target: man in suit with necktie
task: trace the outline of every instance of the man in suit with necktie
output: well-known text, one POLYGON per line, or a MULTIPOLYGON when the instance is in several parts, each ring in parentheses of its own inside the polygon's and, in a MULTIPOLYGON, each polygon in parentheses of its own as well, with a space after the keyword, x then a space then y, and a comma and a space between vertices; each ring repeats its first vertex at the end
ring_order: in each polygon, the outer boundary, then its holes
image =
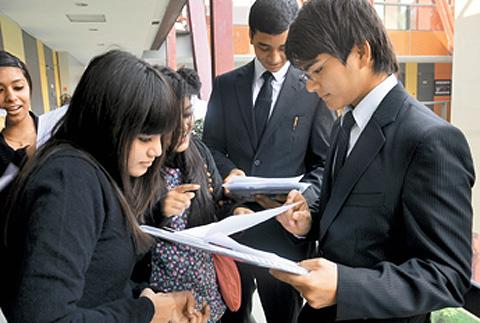
MULTIPOLYGON (((327 142, 335 116, 316 95, 307 92, 299 70, 290 65, 285 56, 284 48, 289 26, 298 11, 296 0, 257 0, 250 9, 249 19, 250 39, 255 51, 255 59, 248 64, 216 78, 208 106, 204 127, 203 140, 211 150, 218 168, 227 182, 233 175, 243 175, 269 177, 289 177, 305 174, 302 180, 312 184, 305 194, 309 201, 315 202, 320 194, 324 164, 328 147, 327 142)), ((236 313, 227 313, 222 320, 226 322, 253 322, 251 315, 251 299, 255 286, 254 277, 268 323, 294 322, 302 303, 299 294, 288 285, 277 281, 265 270, 246 265, 239 265, 242 279, 242 308, 236 313)), ((272 251, 290 259, 299 260, 306 256, 307 243, 293 244, 278 222, 272 220, 246 231, 238 239, 242 242, 260 249, 272 251)), ((249 204, 248 208, 256 211, 260 209, 259 205, 249 204)))
MULTIPOLYGON (((396 78, 397 61, 383 24, 368 0, 310 0, 302 9, 291 27, 286 46, 287 57, 306 72, 307 89, 318 94, 332 110, 343 110, 343 115, 333 127, 330 148, 327 158, 322 192, 318 207, 311 211, 305 203, 293 211, 282 214, 277 218, 288 231, 319 244, 313 258, 299 263, 311 271, 306 276, 296 276, 272 270, 274 276, 298 289, 308 302, 299 316, 299 322, 429 322, 429 312, 440 308, 462 306, 464 294, 470 286, 471 266, 471 238, 472 222, 471 189, 474 183, 474 168, 468 144, 460 131, 407 94, 396 78)), ((291 191, 286 202, 303 201, 300 193, 291 191)))

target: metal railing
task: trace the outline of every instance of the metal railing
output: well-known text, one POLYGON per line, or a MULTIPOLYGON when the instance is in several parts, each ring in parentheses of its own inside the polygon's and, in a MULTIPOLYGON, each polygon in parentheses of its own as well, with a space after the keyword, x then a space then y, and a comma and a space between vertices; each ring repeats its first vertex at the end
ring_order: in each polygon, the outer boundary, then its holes
POLYGON ((434 2, 428 3, 413 3, 391 2, 376 1, 373 3, 377 12, 387 29, 392 30, 418 30, 429 31, 434 30, 439 31, 444 29, 441 24, 436 23, 436 16, 437 10, 434 2))

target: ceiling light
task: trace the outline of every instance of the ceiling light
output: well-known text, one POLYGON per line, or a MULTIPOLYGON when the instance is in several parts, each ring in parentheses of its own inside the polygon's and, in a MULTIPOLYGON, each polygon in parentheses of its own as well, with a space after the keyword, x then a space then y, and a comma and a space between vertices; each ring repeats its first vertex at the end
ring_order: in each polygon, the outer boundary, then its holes
POLYGON ((159 25, 160 24, 160 20, 153 20, 152 22, 151 20, 151 25, 159 25))
POLYGON ((99 30, 96 28, 89 28, 89 31, 95 32, 99 30))
POLYGON ((89 5, 87 3, 83 2, 76 2, 75 5, 81 7, 86 7, 89 5))
POLYGON ((75 23, 93 23, 106 22, 106 18, 104 14, 68 14, 66 15, 70 22, 75 23))

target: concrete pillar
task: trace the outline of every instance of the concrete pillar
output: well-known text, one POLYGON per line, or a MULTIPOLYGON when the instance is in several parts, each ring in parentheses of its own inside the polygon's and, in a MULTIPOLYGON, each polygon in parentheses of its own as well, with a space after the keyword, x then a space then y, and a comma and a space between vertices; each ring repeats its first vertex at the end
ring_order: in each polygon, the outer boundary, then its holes
POLYGON ((480 184, 478 179, 480 176, 480 68, 479 60, 480 56, 480 37, 478 37, 478 30, 480 30, 480 0, 455 0, 455 31, 453 61, 453 81, 452 102, 451 123, 460 128, 466 136, 471 148, 474 160, 477 177, 477 182, 473 191, 474 223, 474 230, 480 233, 480 184))

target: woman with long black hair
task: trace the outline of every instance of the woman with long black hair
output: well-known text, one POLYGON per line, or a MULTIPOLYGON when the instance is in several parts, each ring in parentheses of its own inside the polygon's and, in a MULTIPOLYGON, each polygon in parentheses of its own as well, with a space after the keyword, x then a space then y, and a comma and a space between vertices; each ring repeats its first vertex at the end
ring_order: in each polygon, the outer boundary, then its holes
POLYGON ((129 280, 136 258, 151 246, 151 239, 139 230, 138 221, 155 200, 159 188, 162 148, 162 138, 179 126, 179 113, 174 95, 162 76, 148 64, 125 52, 112 51, 91 60, 74 93, 67 112, 51 138, 25 166, 17 178, 9 209, 6 235, 7 261, 1 263, 9 270, 1 289, 9 296, 2 306, 8 322, 156 322, 177 321, 204 322, 210 313, 207 306, 199 312, 194 311, 195 302, 190 292, 156 294, 149 288, 142 290, 139 298, 134 298, 129 280))

